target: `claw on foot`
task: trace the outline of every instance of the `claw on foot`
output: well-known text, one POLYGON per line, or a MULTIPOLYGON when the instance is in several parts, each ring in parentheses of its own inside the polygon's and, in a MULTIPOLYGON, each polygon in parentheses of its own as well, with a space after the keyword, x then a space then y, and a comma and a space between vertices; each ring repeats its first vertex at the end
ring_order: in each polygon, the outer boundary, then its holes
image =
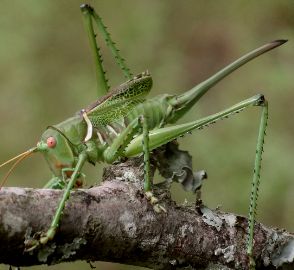
POLYGON ((33 239, 29 239, 25 240, 25 250, 23 251, 28 252, 32 251, 37 248, 40 244, 38 240, 31 238, 33 239))
POLYGON ((158 213, 165 212, 163 213, 167 213, 167 211, 162 205, 158 204, 157 204, 153 206, 154 211, 158 213))
POLYGON ((164 212, 166 213, 167 211, 163 206, 158 203, 159 200, 155 197, 151 191, 147 191, 146 193, 145 191, 145 195, 146 197, 150 202, 153 206, 154 211, 158 213, 164 212))
POLYGON ((255 270, 255 265, 256 267, 255 261, 252 255, 249 255, 249 269, 251 270, 255 270))
POLYGON ((56 232, 56 230, 55 228, 51 228, 45 233, 43 233, 39 232, 35 234, 34 235, 34 236, 29 238, 25 240, 25 252, 29 252, 32 251, 41 245, 43 245, 47 244, 48 241, 52 240, 56 232))
POLYGON ((39 239, 40 244, 44 245, 45 244, 49 241, 53 239, 56 233, 56 227, 52 227, 44 234, 43 232, 40 236, 40 241, 39 239))

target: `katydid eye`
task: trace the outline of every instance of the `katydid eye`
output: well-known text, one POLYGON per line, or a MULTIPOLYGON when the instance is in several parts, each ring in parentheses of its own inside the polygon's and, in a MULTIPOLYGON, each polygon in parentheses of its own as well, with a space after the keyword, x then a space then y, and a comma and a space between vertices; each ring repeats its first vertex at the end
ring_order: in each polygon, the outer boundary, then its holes
POLYGON ((50 148, 54 148, 56 145, 56 141, 54 137, 48 137, 46 142, 48 147, 50 148))

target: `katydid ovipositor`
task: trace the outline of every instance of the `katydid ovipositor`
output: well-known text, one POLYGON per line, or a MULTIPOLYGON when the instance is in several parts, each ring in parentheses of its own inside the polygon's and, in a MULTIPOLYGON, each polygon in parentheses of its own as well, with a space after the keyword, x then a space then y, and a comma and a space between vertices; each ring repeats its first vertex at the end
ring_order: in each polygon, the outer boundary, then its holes
MULTIPOLYGON (((260 162, 263 137, 267 115, 267 104, 262 95, 255 96, 237 104, 221 112, 196 121, 185 124, 167 127, 163 126, 175 122, 189 110, 213 85, 239 67, 257 56, 282 44, 284 41, 280 40, 265 45, 239 59, 209 79, 182 95, 163 95, 149 100, 144 99, 152 87, 152 80, 149 73, 145 72, 127 81, 75 116, 57 125, 48 127, 37 146, 19 158, 25 157, 29 153, 40 151, 44 154, 54 175, 53 179, 48 183, 47 187, 62 188, 66 186, 64 195, 48 232, 41 236, 40 243, 45 244, 49 239, 53 238, 58 225, 61 213, 70 191, 75 183, 85 161, 93 163, 101 161, 111 163, 121 157, 131 157, 143 153, 145 162, 145 191, 149 192, 151 188, 149 173, 149 151, 158 147, 194 129, 200 128, 215 121, 252 105, 262 106, 263 112, 261 128, 257 150, 254 197, 250 216, 252 229, 254 222, 254 214, 260 162)), ((95 46, 94 51, 97 62, 97 73, 101 89, 108 89, 101 67, 101 62, 95 46)), ((99 24, 99 17, 87 6, 83 6, 84 13, 88 13, 89 32, 91 38, 92 24, 92 18, 99 24)), ((122 61, 120 63, 128 78, 132 77, 122 61)), ((253 236, 251 232, 251 245, 251 249, 253 236)), ((106 33, 105 28, 101 33, 106 33)), ((35 245, 40 244, 37 240, 35 245)))

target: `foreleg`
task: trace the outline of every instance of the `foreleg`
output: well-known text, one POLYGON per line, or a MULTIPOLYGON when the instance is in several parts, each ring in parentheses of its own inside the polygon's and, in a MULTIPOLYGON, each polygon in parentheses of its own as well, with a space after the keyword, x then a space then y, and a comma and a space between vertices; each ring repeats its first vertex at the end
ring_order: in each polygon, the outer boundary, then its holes
POLYGON ((53 176, 55 177, 53 177, 47 182, 43 188, 48 189, 64 189, 65 185, 65 184, 64 180, 59 178, 60 177, 53 176))
POLYGON ((64 192, 61 200, 56 211, 51 224, 47 232, 40 235, 40 239, 34 239, 26 241, 26 251, 30 251, 34 249, 41 244, 46 244, 49 240, 53 239, 56 233, 57 227, 58 229, 60 219, 64 209, 66 201, 68 200, 70 193, 76 181, 80 174, 80 171, 84 164, 87 158, 87 154, 83 151, 79 156, 79 158, 76 167, 75 167, 73 172, 64 192))

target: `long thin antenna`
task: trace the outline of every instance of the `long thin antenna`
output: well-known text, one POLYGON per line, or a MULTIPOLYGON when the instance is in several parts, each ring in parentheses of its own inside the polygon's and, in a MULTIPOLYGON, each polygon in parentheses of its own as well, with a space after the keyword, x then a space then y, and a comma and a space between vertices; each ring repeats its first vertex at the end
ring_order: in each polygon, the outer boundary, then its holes
POLYGON ((12 158, 8 160, 0 165, 0 168, 4 166, 17 159, 18 159, 24 155, 27 155, 25 154, 33 152, 37 150, 37 147, 33 147, 35 148, 32 148, 12 158))
POLYGON ((3 179, 0 185, 0 191, 3 186, 11 173, 18 164, 23 160, 33 153, 37 150, 37 147, 34 147, 12 158, 5 162, 0 165, 0 168, 8 164, 13 161, 15 161, 15 162, 3 178, 3 179))

